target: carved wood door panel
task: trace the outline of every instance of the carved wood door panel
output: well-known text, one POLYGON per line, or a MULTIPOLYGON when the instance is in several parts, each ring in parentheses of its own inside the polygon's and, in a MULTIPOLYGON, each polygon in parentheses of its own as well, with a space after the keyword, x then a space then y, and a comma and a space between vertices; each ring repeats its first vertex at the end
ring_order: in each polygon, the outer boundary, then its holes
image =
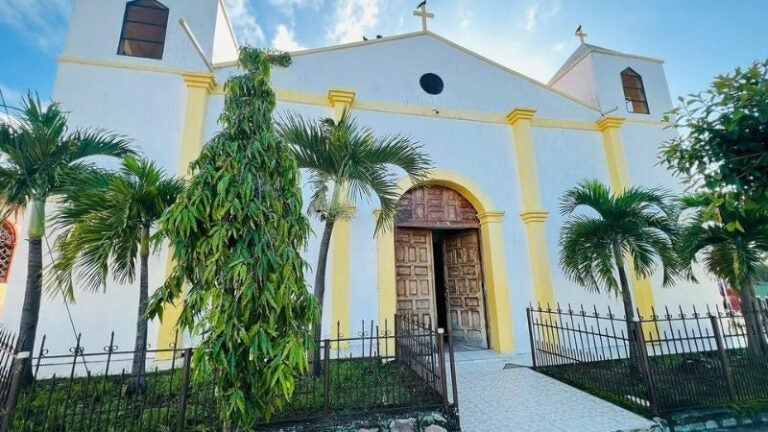
POLYGON ((434 294, 434 264, 431 231, 427 229, 395 228, 395 254, 397 305, 396 309, 398 314, 416 316, 424 323, 436 323, 435 301, 434 294))
POLYGON ((487 336, 479 244, 478 230, 469 230, 448 234, 443 241, 443 252, 446 298, 448 310, 450 327, 455 340, 470 346, 482 348, 487 348, 487 336))
POLYGON ((417 187, 406 192, 400 199, 397 206, 396 225, 403 227, 446 228, 468 228, 479 227, 479 222, 476 215, 477 213, 470 202, 457 192, 445 187, 433 185, 434 186, 417 187))

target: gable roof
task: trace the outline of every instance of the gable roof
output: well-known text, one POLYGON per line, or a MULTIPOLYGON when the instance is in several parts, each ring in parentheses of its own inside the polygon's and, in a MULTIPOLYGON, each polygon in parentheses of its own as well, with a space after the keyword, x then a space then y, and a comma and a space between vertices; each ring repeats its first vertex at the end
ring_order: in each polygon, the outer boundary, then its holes
POLYGON ((595 53, 642 60, 659 63, 663 63, 663 60, 654 58, 634 55, 613 50, 590 44, 582 43, 569 57, 548 82, 548 86, 552 85, 564 75, 574 66, 591 53, 595 53))
MULTIPOLYGON (((437 34, 427 30, 408 33, 361 41, 330 46, 306 49, 290 52, 291 57, 297 57, 333 51, 385 43, 393 41, 413 38, 425 36, 436 40, 475 58, 493 67, 513 76, 524 80, 534 85, 599 113, 598 108, 550 86, 507 67, 499 63, 481 55, 437 34)), ((236 66, 238 62, 226 62, 213 65, 216 68, 223 68, 236 66)))

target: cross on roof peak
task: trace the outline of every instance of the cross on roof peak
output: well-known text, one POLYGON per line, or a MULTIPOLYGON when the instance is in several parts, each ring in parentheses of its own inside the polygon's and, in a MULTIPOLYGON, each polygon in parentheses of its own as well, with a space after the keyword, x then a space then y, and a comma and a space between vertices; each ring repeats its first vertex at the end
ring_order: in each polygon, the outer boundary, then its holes
POLYGON ((427 19, 432 19, 435 15, 427 11, 426 6, 427 0, 423 0, 417 7, 417 11, 416 9, 413 13, 414 17, 415 16, 421 17, 422 25, 422 30, 427 32, 428 28, 427 23, 427 19))
POLYGON ((585 44, 585 39, 588 35, 582 30, 582 25, 579 25, 576 30, 575 33, 576 36, 580 39, 580 43, 583 44, 585 44))

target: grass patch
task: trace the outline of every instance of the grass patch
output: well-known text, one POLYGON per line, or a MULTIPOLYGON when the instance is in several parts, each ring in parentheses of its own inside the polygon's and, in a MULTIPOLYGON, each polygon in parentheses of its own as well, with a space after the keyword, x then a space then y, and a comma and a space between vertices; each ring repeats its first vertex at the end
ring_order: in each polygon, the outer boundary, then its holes
MULTIPOLYGON (((729 350, 727 354, 735 390, 735 398, 731 399, 726 383, 724 367, 716 351, 685 354, 654 356, 648 359, 659 411, 663 413, 685 409, 727 407, 742 412, 746 411, 753 412, 768 406, 768 364, 750 359, 744 350, 729 350)), ((604 399, 645 415, 650 413, 648 386, 644 375, 635 368, 630 367, 629 359, 621 359, 543 367, 537 368, 538 371, 604 399)))
MULTIPOLYGON (((159 432, 175 430, 179 407, 179 396, 181 388, 181 370, 156 372, 147 375, 147 385, 144 393, 133 395, 124 394, 129 377, 118 375, 63 379, 38 380, 33 390, 22 394, 19 400, 12 430, 59 432, 82 431, 120 431, 159 432)), ((440 396, 409 368, 400 362, 384 362, 374 359, 342 359, 329 362, 328 379, 328 413, 338 414, 408 407, 422 407, 440 405, 440 396)), ((298 420, 322 416, 325 408, 323 383, 325 379, 325 374, 319 377, 308 376, 299 378, 294 395, 275 420, 298 420)), ((213 385, 209 382, 193 382, 190 389, 186 415, 186 430, 193 431, 217 430, 218 420, 213 385)))

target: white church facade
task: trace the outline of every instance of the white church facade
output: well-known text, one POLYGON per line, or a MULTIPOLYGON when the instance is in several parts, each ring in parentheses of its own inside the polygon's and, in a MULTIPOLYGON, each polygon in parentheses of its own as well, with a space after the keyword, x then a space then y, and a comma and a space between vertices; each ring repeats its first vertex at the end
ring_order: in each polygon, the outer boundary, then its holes
MULTIPOLYGON (((558 267, 559 200, 565 190, 586 179, 597 178, 619 190, 633 184, 682 191, 679 181, 657 164, 658 147, 673 135, 661 118, 672 106, 662 61, 613 51, 583 43, 546 85, 470 51, 426 29, 417 32, 348 44, 294 52, 291 67, 273 69, 272 82, 278 101, 277 113, 292 111, 307 117, 338 117, 344 109, 379 134, 400 133, 419 141, 436 166, 424 186, 402 181, 402 210, 394 228, 374 238, 376 201, 358 203, 356 217, 335 227, 330 251, 323 334, 355 336, 361 321, 390 322, 397 311, 417 312, 450 329, 468 345, 508 353, 529 351, 525 310, 529 304, 618 306, 618 300, 589 292, 569 281, 558 267)), ((69 112, 71 126, 104 128, 132 138, 140 151, 173 174, 184 176, 202 147, 219 129, 217 122, 224 100, 223 82, 238 70, 235 64, 238 46, 223 4, 220 0, 143 0, 131 1, 76 0, 64 50, 60 55, 52 99, 69 112), (180 18, 195 37, 200 52, 179 23, 180 18)), ((43 299, 38 335, 48 334, 51 352, 69 348, 75 331, 83 333, 83 345, 98 349, 114 330, 120 346, 132 345, 138 294, 136 287, 110 283, 102 293, 77 292, 76 303, 69 307, 75 330, 70 326, 63 300, 56 295, 43 299)), ((686 283, 663 289, 660 277, 631 281, 634 300, 645 316, 654 308, 722 303, 716 282, 702 276, 700 284, 686 283)), ((8 328, 18 328, 26 276, 26 226, 22 216, 17 223, 6 222, 1 240, 14 236, 3 274, 6 284, 0 319, 8 328)), ((174 340, 172 307, 161 322, 150 323, 150 344, 163 348, 174 340)), ((160 286, 172 265, 167 248, 150 258, 150 290, 160 286)), ((304 254, 308 263, 307 280, 312 282, 322 226, 313 219, 314 233, 304 254)))

